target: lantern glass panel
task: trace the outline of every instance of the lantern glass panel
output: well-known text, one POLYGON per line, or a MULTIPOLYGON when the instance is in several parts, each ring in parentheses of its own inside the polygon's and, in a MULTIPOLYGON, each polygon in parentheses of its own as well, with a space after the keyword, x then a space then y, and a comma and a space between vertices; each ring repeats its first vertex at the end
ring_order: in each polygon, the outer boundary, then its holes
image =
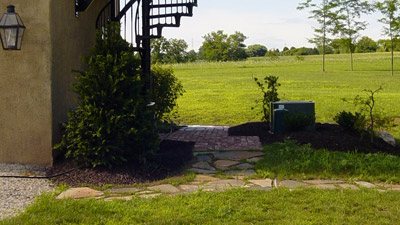
POLYGON ((12 49, 16 48, 17 34, 18 29, 16 28, 9 28, 5 30, 5 44, 7 48, 11 48, 12 49))
POLYGON ((4 26, 6 21, 7 15, 5 14, 4 13, 0 21, 0 26, 4 26))
POLYGON ((15 13, 8 13, 7 17, 6 18, 5 25, 8 26, 15 26, 19 24, 18 21, 17 17, 15 13))
POLYGON ((17 49, 21 49, 22 41, 24 33, 25 28, 19 28, 18 36, 17 45, 17 49))
POLYGON ((5 29, 1 28, 0 29, 0 40, 4 49, 5 46, 4 43, 5 32, 5 29))

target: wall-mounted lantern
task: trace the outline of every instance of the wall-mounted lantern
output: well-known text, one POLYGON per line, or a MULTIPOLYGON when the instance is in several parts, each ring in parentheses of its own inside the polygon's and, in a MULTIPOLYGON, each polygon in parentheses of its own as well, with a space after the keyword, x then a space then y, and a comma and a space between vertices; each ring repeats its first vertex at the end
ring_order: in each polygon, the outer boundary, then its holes
POLYGON ((7 13, 4 13, 1 19, 0 20, 0 40, 2 44, 4 50, 19 50, 21 49, 22 41, 25 29, 25 27, 20 17, 16 12, 15 14, 15 7, 14 5, 10 5, 8 6, 7 7, 7 13))

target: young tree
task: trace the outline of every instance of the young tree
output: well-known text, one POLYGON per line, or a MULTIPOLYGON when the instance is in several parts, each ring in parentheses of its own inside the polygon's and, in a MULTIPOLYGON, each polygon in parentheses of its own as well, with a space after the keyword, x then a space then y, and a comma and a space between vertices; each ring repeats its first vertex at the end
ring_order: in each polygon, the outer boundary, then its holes
POLYGON ((369 13, 373 10, 371 6, 368 1, 356 0, 332 0, 337 7, 335 12, 334 12, 336 16, 334 34, 340 34, 342 37, 347 39, 347 46, 350 51, 351 61, 351 70, 354 71, 353 60, 353 53, 355 48, 355 44, 359 36, 359 32, 366 29, 367 22, 359 20, 362 14, 369 13))
POLYGON ((398 16, 399 10, 399 1, 397 0, 384 0, 383 2, 379 2, 376 4, 376 8, 382 13, 384 17, 378 20, 379 22, 383 23, 387 26, 383 28, 383 34, 384 34, 390 37, 391 53, 391 67, 392 77, 394 74, 394 39, 398 39, 400 32, 400 27, 398 19, 399 15, 398 16))
POLYGON ((336 15, 334 14, 333 9, 337 7, 336 3, 329 0, 323 0, 319 3, 315 3, 317 0, 307 0, 306 2, 300 3, 297 9, 299 10, 303 10, 307 8, 311 8, 310 14, 312 15, 308 18, 313 18, 318 22, 320 26, 314 29, 315 34, 313 38, 309 40, 310 43, 314 43, 317 46, 322 46, 323 63, 322 68, 325 73, 325 63, 326 47, 329 41, 328 34, 333 32, 333 27, 336 15))

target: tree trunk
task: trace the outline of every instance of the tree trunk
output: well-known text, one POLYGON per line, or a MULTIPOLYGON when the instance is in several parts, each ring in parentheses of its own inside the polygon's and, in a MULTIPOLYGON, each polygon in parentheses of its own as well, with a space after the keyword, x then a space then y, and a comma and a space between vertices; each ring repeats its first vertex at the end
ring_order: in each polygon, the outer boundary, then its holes
POLYGON ((351 49, 350 48, 351 62, 351 71, 355 70, 353 68, 353 53, 351 49))
POLYGON ((394 76, 394 47, 393 38, 391 35, 391 68, 392 76, 394 76))

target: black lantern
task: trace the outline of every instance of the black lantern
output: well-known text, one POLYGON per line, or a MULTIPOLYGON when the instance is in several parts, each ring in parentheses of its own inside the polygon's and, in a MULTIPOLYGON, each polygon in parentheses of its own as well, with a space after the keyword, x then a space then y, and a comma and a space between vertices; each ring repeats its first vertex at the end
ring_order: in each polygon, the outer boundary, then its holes
POLYGON ((0 39, 4 50, 19 50, 21 49, 23 34, 24 36, 25 27, 20 17, 16 12, 15 14, 15 7, 14 5, 11 5, 7 6, 7 13, 4 13, 1 19, 0 20, 0 39))

